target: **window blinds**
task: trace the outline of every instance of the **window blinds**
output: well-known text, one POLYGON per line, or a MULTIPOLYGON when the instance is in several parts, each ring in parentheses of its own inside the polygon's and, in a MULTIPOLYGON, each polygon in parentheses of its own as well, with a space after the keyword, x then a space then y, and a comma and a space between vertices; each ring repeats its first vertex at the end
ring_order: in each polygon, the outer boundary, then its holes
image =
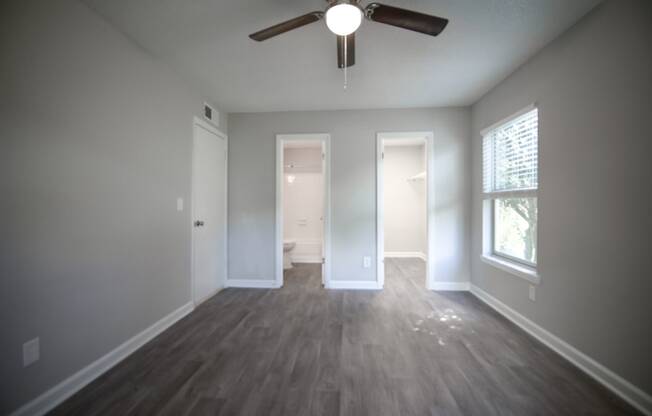
POLYGON ((487 193, 507 191, 532 190, 538 188, 538 111, 536 108, 487 132, 483 138, 483 191, 487 193))

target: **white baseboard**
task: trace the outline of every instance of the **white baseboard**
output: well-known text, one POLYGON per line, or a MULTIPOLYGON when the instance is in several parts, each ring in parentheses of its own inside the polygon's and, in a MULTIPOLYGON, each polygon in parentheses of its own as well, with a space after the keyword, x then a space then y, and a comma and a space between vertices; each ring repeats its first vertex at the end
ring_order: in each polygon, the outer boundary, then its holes
POLYGON ((486 292, 477 286, 472 284, 470 288, 472 294, 547 346, 555 351, 637 409, 646 415, 652 415, 652 397, 642 390, 580 351, 530 320, 486 292))
POLYGON ((171 313, 133 337, 102 357, 82 369, 13 412, 10 416, 40 416, 45 414, 67 399, 104 373, 126 358, 136 350, 194 310, 193 303, 189 302, 171 313))
POLYGON ((470 291, 470 282, 434 282, 430 289, 436 291, 470 291))
POLYGON ((273 288, 280 288, 275 280, 249 280, 231 279, 227 279, 226 283, 226 287, 231 288, 264 288, 268 289, 273 288))
POLYGON ((328 289, 335 289, 358 290, 379 290, 383 287, 379 285, 377 281, 351 281, 335 280, 331 280, 326 287, 328 289))
POLYGON ((385 258, 419 258, 425 261, 427 261, 427 257, 425 253, 416 251, 414 252, 385 252, 384 255, 385 258))

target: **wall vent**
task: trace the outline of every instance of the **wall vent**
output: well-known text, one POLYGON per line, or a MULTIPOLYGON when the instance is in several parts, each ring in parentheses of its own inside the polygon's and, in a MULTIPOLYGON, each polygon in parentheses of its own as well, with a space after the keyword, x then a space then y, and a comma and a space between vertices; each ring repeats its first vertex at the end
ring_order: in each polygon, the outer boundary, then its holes
POLYGON ((204 103, 203 113, 203 117, 207 120, 214 124, 215 126, 219 126, 219 112, 215 110, 212 106, 206 103, 204 103))

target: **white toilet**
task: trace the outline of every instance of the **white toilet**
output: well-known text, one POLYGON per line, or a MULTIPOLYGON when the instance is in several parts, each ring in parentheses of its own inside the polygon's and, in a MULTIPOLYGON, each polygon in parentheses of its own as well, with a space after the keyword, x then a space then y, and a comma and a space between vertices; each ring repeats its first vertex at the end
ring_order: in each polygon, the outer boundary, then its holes
POLYGON ((284 250, 283 259, 283 270, 290 269, 294 266, 292 264, 291 251, 295 248, 296 244, 296 240, 292 239, 287 239, 283 241, 283 252, 284 250))

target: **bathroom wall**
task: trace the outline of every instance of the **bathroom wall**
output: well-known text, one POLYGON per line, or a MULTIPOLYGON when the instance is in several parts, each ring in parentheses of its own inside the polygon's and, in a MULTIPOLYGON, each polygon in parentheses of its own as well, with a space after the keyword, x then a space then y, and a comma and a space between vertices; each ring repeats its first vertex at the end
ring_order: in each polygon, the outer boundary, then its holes
POLYGON ((385 256, 390 257, 420 256, 424 258, 427 251, 426 238, 426 179, 414 180, 408 180, 413 176, 425 171, 425 151, 423 145, 398 146, 386 146, 384 148, 384 216, 385 256))
POLYGON ((283 238, 296 240, 296 245, 291 254, 293 263, 306 263, 321 262, 322 254, 323 228, 323 182, 321 150, 318 146, 311 148, 284 148, 284 202, 284 234, 283 238), (286 167, 290 164, 296 167, 286 167))

